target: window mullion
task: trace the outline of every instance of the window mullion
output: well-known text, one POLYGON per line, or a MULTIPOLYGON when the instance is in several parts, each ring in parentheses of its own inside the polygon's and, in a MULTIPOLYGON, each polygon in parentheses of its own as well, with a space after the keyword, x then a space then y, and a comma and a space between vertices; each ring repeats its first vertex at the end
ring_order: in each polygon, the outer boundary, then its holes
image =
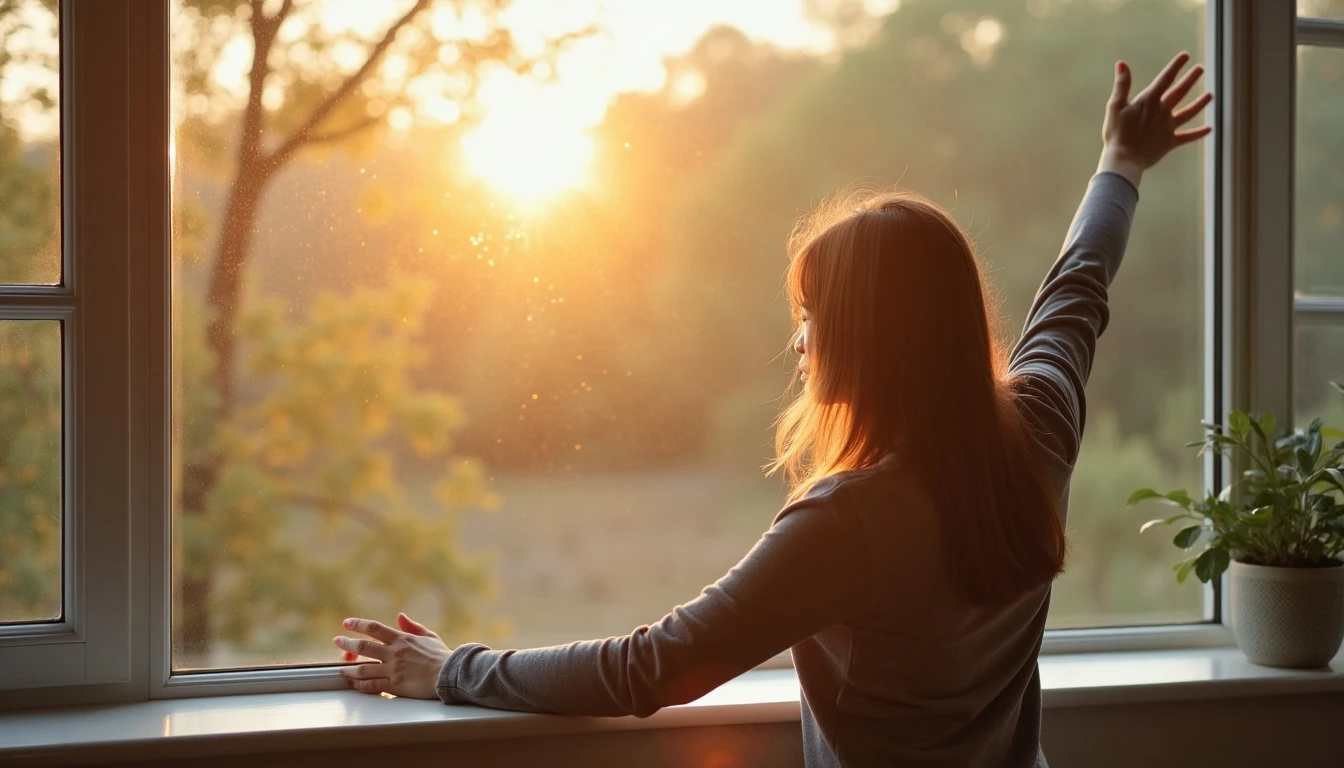
POLYGON ((1226 3, 1224 64, 1227 69, 1222 115, 1224 135, 1221 161, 1225 170, 1222 261, 1225 268, 1228 316, 1223 346, 1229 376, 1225 388, 1225 410, 1273 411, 1285 419, 1291 412, 1291 370, 1293 287, 1292 251, 1293 237, 1295 57, 1293 4, 1230 0, 1226 3))
MULTIPOLYGON (((1219 122, 1222 213, 1220 227, 1221 253, 1216 254, 1224 284, 1218 289, 1224 310, 1220 319, 1222 370, 1220 422, 1230 411, 1273 411, 1286 425, 1292 417, 1293 288, 1293 219, 1295 114, 1296 17, 1294 3, 1262 3, 1249 0, 1225 0, 1220 4, 1223 41, 1219 122)), ((1220 596, 1220 617, 1225 624, 1229 619, 1229 592, 1225 575, 1220 596)), ((1225 465, 1224 481, 1240 467, 1225 465)))
POLYGON ((1301 45, 1328 47, 1344 47, 1344 20, 1338 20, 1311 18, 1298 18, 1296 22, 1296 44, 1301 45))

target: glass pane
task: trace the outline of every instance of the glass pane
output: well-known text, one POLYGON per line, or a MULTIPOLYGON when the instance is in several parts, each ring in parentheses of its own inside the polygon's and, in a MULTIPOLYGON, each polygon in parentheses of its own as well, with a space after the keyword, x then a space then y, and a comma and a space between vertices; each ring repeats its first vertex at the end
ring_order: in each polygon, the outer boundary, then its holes
POLYGON ((1296 331, 1294 382, 1294 398, 1295 424, 1304 427, 1317 417, 1323 418, 1327 426, 1344 429, 1344 394, 1331 386, 1329 382, 1337 382, 1344 386, 1344 326, 1312 325, 1300 325, 1296 331))
POLYGON ((1339 165, 1344 162, 1344 49, 1299 47, 1296 166, 1295 279, 1297 292, 1304 295, 1344 296, 1344 174, 1339 173, 1339 165))
POLYGON ((56 3, 49 0, 14 0, 0 3, 0 202, 0 284, 58 284, 61 280, 60 206, 59 85, 59 42, 56 3))
POLYGON ((61 323, 53 320, 0 320, 0 623, 27 622, 59 619, 62 614, 62 390, 61 323))
MULTIPOLYGON (((1126 56, 1144 79, 1181 48, 1201 55, 1204 9, 1193 2, 1007 4, 968 0, 944 3, 864 3, 872 15, 799 11, 795 4, 712 4, 693 11, 663 3, 570 3, 561 19, 530 3, 501 18, 440 12, 412 21, 363 85, 333 91, 403 5, 295 3, 266 60, 274 69, 258 102, 248 98, 252 32, 245 6, 177 5, 174 14, 176 368, 174 664, 178 669, 336 661, 330 638, 347 614, 390 618, 404 608, 453 641, 525 646, 627 632, 691 598, 735 563, 771 522, 784 497, 778 482, 760 477, 789 363, 777 359, 791 324, 778 297, 785 239, 797 213, 854 178, 898 179, 948 205, 988 245, 1010 325, 1018 325, 1059 246, 1099 153, 1099 123, 1116 59, 1126 56), (489 63, 485 51, 497 23, 538 63, 526 73, 489 63), (566 41, 550 61, 546 41, 594 24, 610 33, 566 41), (295 133, 333 92, 343 94, 311 133, 295 133), (237 152, 240 125, 258 144, 237 152)), ((1202 591, 1174 584, 1170 538, 1136 533, 1147 512, 1123 507, 1130 490, 1146 485, 1198 488, 1201 463, 1181 445, 1201 434, 1201 154, 1188 150, 1151 174, 1091 389, 1087 448, 1073 485, 1073 559, 1055 597, 1055 626, 1201 619, 1202 591)))
POLYGON ((1299 16, 1304 17, 1339 19, 1344 19, 1344 0, 1297 0, 1297 12, 1299 16))

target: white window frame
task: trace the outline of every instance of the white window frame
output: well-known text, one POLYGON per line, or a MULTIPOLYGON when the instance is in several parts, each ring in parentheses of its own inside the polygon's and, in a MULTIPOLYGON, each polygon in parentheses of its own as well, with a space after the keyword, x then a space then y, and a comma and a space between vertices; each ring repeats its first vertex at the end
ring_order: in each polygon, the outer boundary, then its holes
MULTIPOLYGON (((333 667, 172 674, 170 658, 171 554, 169 235, 169 13, 167 0, 63 0, 62 146, 65 160, 64 286, 0 289, 0 316, 68 316, 67 367, 67 552, 73 552, 66 575, 68 626, 41 634, 0 631, 0 671, 22 664, 34 673, 18 686, 0 676, 0 707, 342 688, 345 682, 333 667), (109 189, 126 189, 126 200, 108 200, 109 189)), ((1297 21, 1292 0, 1209 0, 1206 62, 1215 99, 1211 117, 1218 129, 1206 146, 1205 418, 1219 422, 1230 409, 1291 411, 1291 345, 1294 311, 1300 321, 1322 310, 1315 303, 1294 304, 1291 260, 1273 256, 1291 252, 1295 40, 1344 39, 1341 22, 1297 21)), ((1205 623, 1122 628, 1050 630, 1045 637, 1043 653, 1129 651, 1230 645, 1225 585, 1207 590, 1205 623)), ((1232 469, 1210 458, 1205 482, 1216 485, 1232 469)))
MULTIPOLYGON (((1314 325, 1344 329, 1344 297, 1331 297, 1294 293, 1292 308, 1293 330, 1305 325, 1314 325)), ((1297 18, 1296 23, 1296 44, 1294 48, 1295 59, 1300 48, 1307 47, 1344 49, 1344 20, 1309 18, 1297 18)), ((1296 336, 1294 332, 1292 349, 1295 361, 1297 355, 1296 336)), ((1291 378, 1294 367, 1290 365, 1287 371, 1291 378)), ((1290 380, 1289 394, 1295 391, 1290 380)), ((1293 414, 1296 422, 1296 411, 1288 411, 1293 414)), ((1296 118, 1296 105, 1293 114, 1296 118)))
POLYGON ((59 622, 0 626, 0 707, 14 700, 38 704, 50 699, 120 697, 132 689, 135 639, 145 628, 135 626, 134 597, 145 581, 132 557, 136 512, 132 508, 132 416, 144 408, 131 409, 130 374, 133 366, 130 316, 136 215, 129 196, 111 200, 104 190, 124 188, 133 158, 130 148, 141 116, 133 115, 127 71, 128 16, 120 3, 62 3, 60 12, 62 203, 61 245, 62 283, 56 286, 0 286, 0 317, 62 321, 63 395, 63 619, 59 622))

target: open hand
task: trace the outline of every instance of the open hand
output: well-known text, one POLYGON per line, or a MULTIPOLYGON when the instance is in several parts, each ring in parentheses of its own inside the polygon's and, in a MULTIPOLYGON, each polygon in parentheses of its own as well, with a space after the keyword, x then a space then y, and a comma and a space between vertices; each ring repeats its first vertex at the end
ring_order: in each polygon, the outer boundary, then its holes
POLYGON ((363 639, 338 636, 334 638, 335 645, 343 650, 345 660, 350 661, 363 657, 376 660, 341 668, 341 674, 352 680, 352 687, 359 691, 373 694, 388 693, 398 696, 426 699, 437 699, 436 686, 439 672, 452 652, 435 633, 401 613, 398 617, 399 631, 374 620, 351 618, 342 622, 345 628, 373 639, 363 639))
POLYGON ((1181 52, 1163 69, 1146 88, 1131 98, 1132 71, 1124 61, 1118 62, 1112 94, 1107 104, 1102 134, 1105 147, 1102 160, 1102 169, 1115 171, 1127 176, 1137 185, 1142 172, 1156 164, 1172 149, 1201 139, 1213 130, 1207 125, 1193 129, 1177 130, 1199 115, 1212 99, 1212 94, 1206 92, 1185 106, 1178 107, 1204 72, 1203 67, 1196 64, 1177 80, 1178 75, 1189 60, 1189 53, 1181 52))

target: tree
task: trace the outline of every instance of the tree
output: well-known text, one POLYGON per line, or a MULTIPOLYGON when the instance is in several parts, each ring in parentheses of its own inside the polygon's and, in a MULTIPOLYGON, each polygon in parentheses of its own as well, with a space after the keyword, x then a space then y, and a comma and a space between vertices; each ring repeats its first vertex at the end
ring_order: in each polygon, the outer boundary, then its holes
MULTIPOLYGON (((411 505, 397 480, 389 435, 402 434, 421 459, 445 454, 464 418, 455 399, 417 390, 411 374, 421 357, 414 334, 425 311, 425 286, 394 281, 385 292, 362 290, 347 299, 321 295, 296 324, 276 298, 247 311, 247 276, 258 212, 271 182, 295 157, 316 147, 339 146, 373 134, 399 113, 410 117, 416 81, 432 78, 456 85, 451 96, 469 105, 479 73, 494 65, 527 72, 539 58, 521 56, 498 18, 503 2, 413 0, 377 31, 327 28, 317 3, 184 2, 174 34, 185 33, 194 44, 179 46, 180 101, 198 108, 184 124, 185 139, 202 155, 232 154, 222 215, 207 259, 201 310, 194 309, 189 291, 178 303, 177 344, 185 371, 175 506, 176 548, 174 640, 180 663, 201 663, 217 624, 228 638, 319 636, 351 609, 351 572, 395 603, 427 587, 441 596, 441 630, 450 634, 467 628, 469 597, 484 587, 483 573, 457 549, 454 520, 465 508, 493 506, 477 464, 453 457, 438 487, 438 514, 411 505), (315 510, 325 522, 355 520, 366 529, 340 566, 322 565, 299 543, 287 540, 283 520, 298 507, 315 510), (231 100, 212 78, 223 50, 237 39, 241 27, 252 48, 246 84, 231 100), (436 21, 461 22, 469 15, 482 23, 476 33, 443 40, 430 25, 436 21), (339 48, 355 63, 343 70, 333 64, 339 48)), ((191 251, 188 233, 174 247, 191 251)))

